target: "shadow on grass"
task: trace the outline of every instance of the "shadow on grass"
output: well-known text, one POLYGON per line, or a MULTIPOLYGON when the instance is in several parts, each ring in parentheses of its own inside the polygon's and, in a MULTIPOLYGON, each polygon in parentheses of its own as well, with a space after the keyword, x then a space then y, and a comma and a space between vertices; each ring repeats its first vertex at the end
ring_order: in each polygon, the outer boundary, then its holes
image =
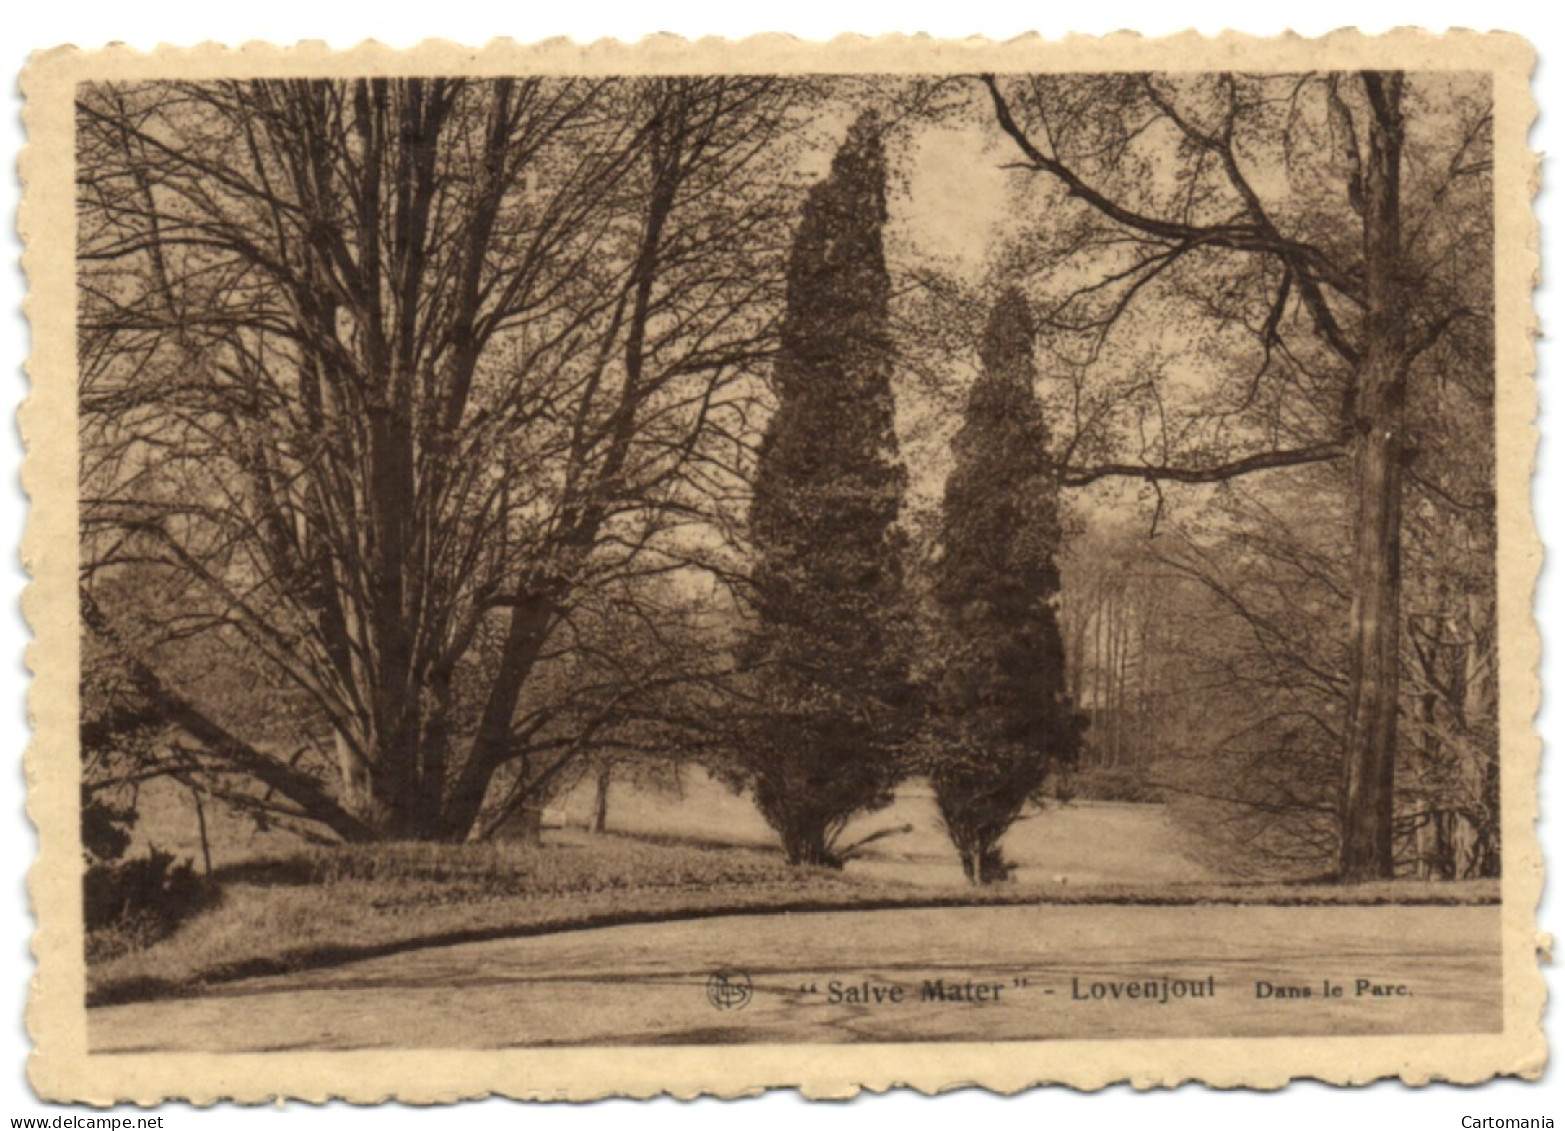
POLYGON ((248 884, 267 886, 306 886, 320 882, 319 870, 312 860, 296 858, 252 860, 221 865, 213 869, 212 878, 219 885, 248 884))

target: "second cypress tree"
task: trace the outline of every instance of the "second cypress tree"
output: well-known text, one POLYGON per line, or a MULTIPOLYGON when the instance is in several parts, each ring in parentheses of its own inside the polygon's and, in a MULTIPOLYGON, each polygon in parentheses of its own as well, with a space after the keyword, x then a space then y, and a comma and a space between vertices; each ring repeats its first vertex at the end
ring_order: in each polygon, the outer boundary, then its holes
POLYGON ((1064 652, 1054 604, 1061 580, 1055 558, 1060 539, 1057 479, 1048 454, 1048 431, 1034 390, 1033 331, 1025 296, 1008 288, 993 307, 981 347, 982 371, 971 390, 963 425, 953 440, 954 467, 946 483, 943 514, 944 551, 933 592, 940 609, 944 658, 934 706, 935 741, 930 776, 941 816, 969 879, 980 884, 1008 878, 1012 866, 1003 859, 999 843, 1028 802, 1039 798, 1052 769, 1075 765, 1083 728, 1066 692, 1064 652))

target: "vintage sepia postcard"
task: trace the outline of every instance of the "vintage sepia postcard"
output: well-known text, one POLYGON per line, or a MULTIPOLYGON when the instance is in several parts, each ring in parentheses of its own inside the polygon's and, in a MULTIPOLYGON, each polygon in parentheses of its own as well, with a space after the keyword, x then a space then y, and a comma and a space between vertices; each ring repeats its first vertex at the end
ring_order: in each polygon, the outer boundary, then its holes
POLYGON ((1538 267, 1529 47, 1515 36, 1405 31, 1381 37, 788 40, 460 46, 51 51, 28 67, 22 227, 35 347, 24 408, 32 650, 30 813, 38 828, 31 1079, 42 1098, 75 1101, 546 1098, 1036 1086, 1480 1081, 1543 1071, 1537 774, 1532 287, 1538 267))

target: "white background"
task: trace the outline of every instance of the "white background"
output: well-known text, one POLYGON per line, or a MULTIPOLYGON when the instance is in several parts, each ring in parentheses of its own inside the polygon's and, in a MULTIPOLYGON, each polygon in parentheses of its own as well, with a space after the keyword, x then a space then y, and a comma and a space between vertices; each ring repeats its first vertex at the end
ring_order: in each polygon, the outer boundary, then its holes
MULTIPOLYGON (((28 737, 23 650, 29 636, 17 603, 25 580, 17 550, 27 508, 17 479, 22 449, 12 413, 28 390, 21 369, 29 341, 20 309, 23 287, 14 222, 17 193, 14 161, 23 141, 15 79, 31 50, 69 42, 88 49, 119 40, 145 50, 164 42, 324 39, 336 48, 370 37, 401 47, 432 36, 478 45, 499 34, 526 41, 554 36, 635 38, 662 30, 690 37, 784 31, 804 38, 828 38, 838 33, 926 32, 938 36, 1105 33, 1128 27, 1149 35, 1185 30, 1320 34, 1345 25, 1376 33, 1397 26, 1498 28, 1525 34, 1541 52, 1533 87, 1543 111, 1531 144, 1546 155, 1565 144, 1558 117, 1565 114, 1565 65, 1550 56, 1564 47, 1559 0, 1394 3, 1306 0, 1287 6, 1244 0, 1199 0, 1185 4, 1107 0, 1049 6, 982 0, 739 0, 663 0, 656 2, 444 0, 415 4, 264 0, 255 3, 8 0, 0 27, 0 71, 11 76, 1 117, 0 214, 6 248, 0 255, 0 751, 0 1117, 85 1113, 37 1103, 22 1074, 29 1045, 22 1024, 33 921, 23 882, 37 843, 25 815, 22 752, 28 737)), ((1122 1088, 1089 1097, 1054 1088, 1005 1100, 969 1091, 932 1099, 904 1093, 810 1107, 790 1092, 735 1103, 615 1102, 573 1109, 492 1101, 450 1109, 286 1105, 296 1127, 418 1127, 603 1129, 632 1123, 647 1131, 705 1131, 718 1127, 780 1128, 803 1118, 822 1131, 864 1121, 921 1129, 957 1126, 1225 1128, 1460 1128, 1462 1116, 1549 1116, 1565 1129, 1565 1067, 1555 1065, 1539 1084, 1500 1081, 1476 1090, 1437 1085, 1416 1091, 1391 1083, 1355 1091, 1299 1083, 1277 1094, 1218 1093, 1192 1086, 1144 1095, 1122 1088)), ((1565 767, 1547 765, 1565 743, 1565 570, 1555 559, 1546 566, 1536 600, 1544 635, 1544 707, 1537 724, 1546 745, 1542 835, 1556 872, 1541 912, 1541 927, 1560 932, 1565 864, 1565 767)), ((1540 351, 1541 442, 1533 495, 1538 524, 1556 560, 1565 534, 1565 392, 1560 387, 1561 349, 1545 338, 1540 351)), ((278 1108, 197 1110, 173 1104, 161 1109, 170 1130, 274 1127, 278 1108)), ((1538 198, 1546 267, 1557 273, 1562 197, 1557 187, 1538 198)), ((1546 282, 1536 298, 1545 334, 1561 324, 1561 287, 1546 282)), ((1548 1020, 1555 1042, 1565 1038, 1565 1006, 1555 1001, 1548 1020)), ((1565 976, 1550 972, 1552 995, 1565 994, 1565 976)), ((1545 160, 1545 184, 1559 173, 1558 161, 1545 160)))

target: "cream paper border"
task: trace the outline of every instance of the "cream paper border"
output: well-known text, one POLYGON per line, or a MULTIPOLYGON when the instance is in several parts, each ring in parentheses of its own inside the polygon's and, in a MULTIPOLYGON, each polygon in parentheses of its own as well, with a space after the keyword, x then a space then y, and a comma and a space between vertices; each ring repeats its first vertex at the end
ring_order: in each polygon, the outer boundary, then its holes
POLYGON ((402 51, 370 42, 340 53, 318 43, 134 51, 120 46, 88 53, 67 47, 35 55, 22 77, 28 146, 19 163, 26 190, 19 217, 34 347, 28 370, 33 392, 18 414, 27 450, 21 480, 33 503, 22 555, 32 579, 22 605, 37 638, 28 650, 34 739, 27 754, 28 805, 41 845, 28 882, 38 922, 33 944, 37 964, 26 1022, 35 1043, 29 1078, 41 1098, 92 1103, 272 1099, 439 1102, 496 1094, 519 1098, 584 1100, 612 1095, 739 1096, 783 1086, 824 1098, 905 1086, 932 1093, 975 1084, 1004 1094, 1051 1081, 1089 1090, 1126 1080, 1140 1089, 1198 1080, 1213 1086, 1274 1088, 1305 1076, 1346 1085, 1394 1075, 1413 1085, 1441 1079, 1473 1084, 1500 1075, 1539 1076, 1547 1054, 1541 1020, 1547 991, 1538 963, 1549 941, 1534 928, 1544 866, 1535 831, 1540 744, 1531 724, 1540 700, 1533 589, 1543 556, 1528 501, 1536 440, 1532 292, 1538 269, 1538 231, 1531 207, 1539 170, 1526 138, 1536 110, 1528 85, 1535 52, 1516 36, 1404 29, 1374 38, 1346 29, 1321 38, 1222 36, 1022 38, 1010 41, 843 37, 821 44, 771 34, 738 42, 651 37, 639 43, 550 41, 529 47, 498 40, 479 51, 436 40, 402 51), (1366 68, 1489 71, 1495 80, 1498 593, 1502 778, 1504 1030, 1483 1035, 1014 1042, 292 1053, 89 1055, 87 1046, 78 817, 78 569, 74 250, 73 90, 84 80, 369 74, 898 73, 1150 70, 1313 70, 1366 68))

